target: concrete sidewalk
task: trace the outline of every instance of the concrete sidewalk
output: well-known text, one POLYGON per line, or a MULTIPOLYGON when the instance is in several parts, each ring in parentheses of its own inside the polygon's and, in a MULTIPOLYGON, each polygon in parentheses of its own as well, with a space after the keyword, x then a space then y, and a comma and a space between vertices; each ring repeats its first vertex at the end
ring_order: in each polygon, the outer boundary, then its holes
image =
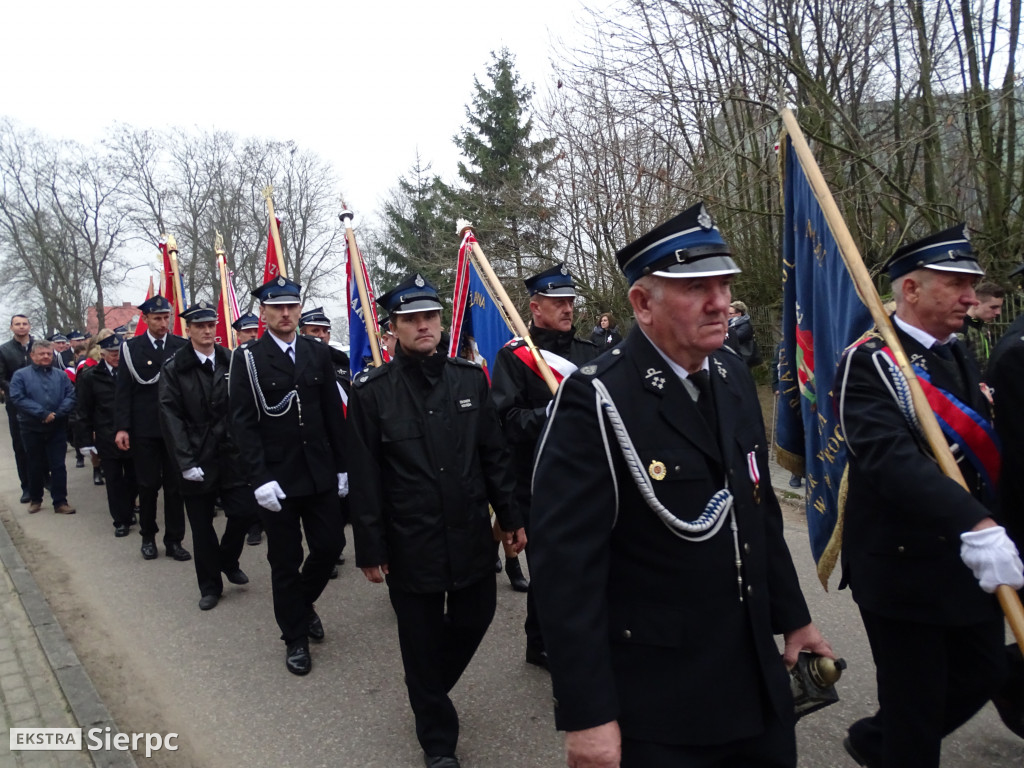
POLYGON ((130 752, 112 751, 9 751, 9 728, 110 728, 114 734, 118 729, 52 612, 46 599, 15 547, 6 527, 0 524, 0 683, 0 703, 3 713, 3 729, 0 733, 0 768, 19 766, 74 768, 132 768, 136 764, 130 752))

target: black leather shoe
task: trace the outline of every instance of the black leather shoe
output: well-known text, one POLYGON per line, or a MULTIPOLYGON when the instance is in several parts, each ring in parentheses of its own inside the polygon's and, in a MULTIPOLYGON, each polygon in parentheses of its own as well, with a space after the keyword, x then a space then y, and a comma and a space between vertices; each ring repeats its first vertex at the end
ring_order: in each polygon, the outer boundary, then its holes
POLYGON ((318 642, 323 640, 325 636, 325 632, 320 618, 316 612, 314 611, 309 621, 307 631, 308 637, 318 642))
POLYGON ((308 645, 308 640, 304 638, 299 640, 294 641, 286 645, 286 667, 290 673, 301 676, 309 673, 311 669, 311 657, 308 645))
POLYGON ((84 457, 78 457, 76 460, 76 468, 84 468, 85 464, 84 457))
POLYGON ((502 561, 500 557, 496 558, 495 571, 497 573, 501 573, 502 571, 502 561))
POLYGON ((94 485, 99 486, 105 485, 105 483, 101 470, 97 468, 93 470, 93 481, 94 485))
POLYGON ((256 546, 260 544, 262 540, 262 530, 258 525, 254 525, 249 530, 247 534, 246 541, 247 545, 252 546, 256 546))
POLYGON ((152 560, 157 558, 157 551, 154 540, 144 539, 141 548, 142 555, 145 560, 152 560))
POLYGON ((548 669, 548 655, 546 651, 541 648, 528 644, 526 650, 526 659, 527 663, 546 669, 548 669))
POLYGON ((845 750, 848 754, 858 765, 870 767, 866 760, 859 753, 853 745, 849 736, 844 737, 842 744, 845 750))
POLYGON ((244 585, 249 583, 249 578, 240 568, 236 568, 233 570, 225 573, 226 579, 231 583, 237 585, 244 585))
POLYGON ((329 578, 333 580, 339 578, 340 573, 337 564, 333 568, 329 578))
POLYGON ((177 561, 188 561, 192 559, 191 555, 187 550, 182 547, 180 543, 174 542, 168 542, 166 545, 166 555, 177 561))
POLYGON ((505 562, 505 570, 514 591, 519 592, 527 592, 529 588, 529 582, 524 575, 517 557, 507 558, 505 562))
POLYGON ((202 596, 198 603, 200 610, 207 611, 213 609, 219 603, 220 596, 216 594, 210 594, 202 596))
POLYGON ((461 768, 461 764, 457 758, 453 756, 430 756, 424 752, 424 763, 427 768, 461 768))
POLYGON ((30 495, 28 491, 23 491, 23 492, 20 498, 20 503, 25 504, 29 503, 31 500, 30 495))
MULTIPOLYGON (((129 535, 130 531, 130 526, 123 524, 119 524, 115 526, 115 537, 125 537, 129 535)), ((155 552, 155 546, 154 549, 155 552)))

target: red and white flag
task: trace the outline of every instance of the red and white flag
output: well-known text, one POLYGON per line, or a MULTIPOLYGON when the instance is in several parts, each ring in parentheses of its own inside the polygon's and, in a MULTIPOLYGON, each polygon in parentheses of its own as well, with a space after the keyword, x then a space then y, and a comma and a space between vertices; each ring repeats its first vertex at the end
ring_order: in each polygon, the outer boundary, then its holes
MULTIPOLYGON (((280 269, 278 256, 275 245, 273 234, 273 228, 268 224, 268 242, 263 280, 261 284, 265 284, 277 277, 280 273, 280 269)), ((259 322, 258 330, 259 336, 262 336, 265 329, 262 317, 259 322)), ((280 231, 281 223, 280 219, 275 216, 277 224, 278 231, 280 231)))
POLYGON ((174 282, 174 274, 172 270, 170 258, 166 240, 162 240, 158 243, 163 259, 163 273, 164 277, 160 292, 170 303, 172 308, 171 314, 170 333, 181 337, 185 337, 185 321, 179 317, 174 282))
MULTIPOLYGON (((148 325, 145 319, 145 315, 141 312, 135 329, 134 336, 140 336, 144 334, 148 331, 148 325)), ((148 290, 144 301, 148 301, 154 294, 154 285, 152 275, 150 278, 148 290)))

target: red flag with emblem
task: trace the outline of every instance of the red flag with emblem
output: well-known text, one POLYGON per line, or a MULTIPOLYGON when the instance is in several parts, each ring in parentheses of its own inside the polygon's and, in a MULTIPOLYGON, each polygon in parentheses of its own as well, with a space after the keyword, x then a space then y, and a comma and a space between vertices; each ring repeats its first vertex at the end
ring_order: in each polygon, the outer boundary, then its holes
MULTIPOLYGON (((139 336, 145 334, 148 329, 144 314, 140 312, 140 316, 135 329, 134 336, 139 336)), ((152 275, 150 278, 148 290, 144 301, 148 301, 154 294, 154 285, 152 275)))
MULTIPOLYGON (((268 224, 268 242, 263 280, 261 284, 265 284, 275 278, 280 274, 278 255, 276 251, 272 229, 268 224)), ((265 329, 264 323, 261 316, 259 323, 258 330, 259 336, 262 336, 265 329)), ((279 218, 275 217, 279 232, 281 223, 279 218)))

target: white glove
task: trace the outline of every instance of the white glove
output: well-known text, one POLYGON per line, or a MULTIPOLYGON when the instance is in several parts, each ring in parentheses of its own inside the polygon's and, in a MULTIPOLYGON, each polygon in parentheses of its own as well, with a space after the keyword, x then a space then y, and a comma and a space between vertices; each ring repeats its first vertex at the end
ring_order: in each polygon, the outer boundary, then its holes
POLYGON ((1002 526, 994 526, 977 531, 969 531, 961 534, 961 559, 971 570, 985 592, 994 593, 999 585, 1005 584, 1017 591, 1024 586, 1024 567, 1016 547, 1002 526))
POLYGON ((346 473, 337 473, 338 487, 338 493, 339 497, 343 498, 347 496, 349 491, 348 476, 347 471, 346 473))
POLYGON ((80 453, 84 455, 97 455, 98 452, 95 446, 87 446, 79 449, 80 453))
POLYGON ((199 467, 195 467, 184 470, 182 474, 183 479, 192 482, 202 482, 205 476, 203 470, 199 467))
POLYGON ((254 490, 254 494, 258 504, 262 507, 270 511, 275 512, 281 511, 282 508, 279 500, 287 498, 277 481, 271 481, 262 485, 254 490))

